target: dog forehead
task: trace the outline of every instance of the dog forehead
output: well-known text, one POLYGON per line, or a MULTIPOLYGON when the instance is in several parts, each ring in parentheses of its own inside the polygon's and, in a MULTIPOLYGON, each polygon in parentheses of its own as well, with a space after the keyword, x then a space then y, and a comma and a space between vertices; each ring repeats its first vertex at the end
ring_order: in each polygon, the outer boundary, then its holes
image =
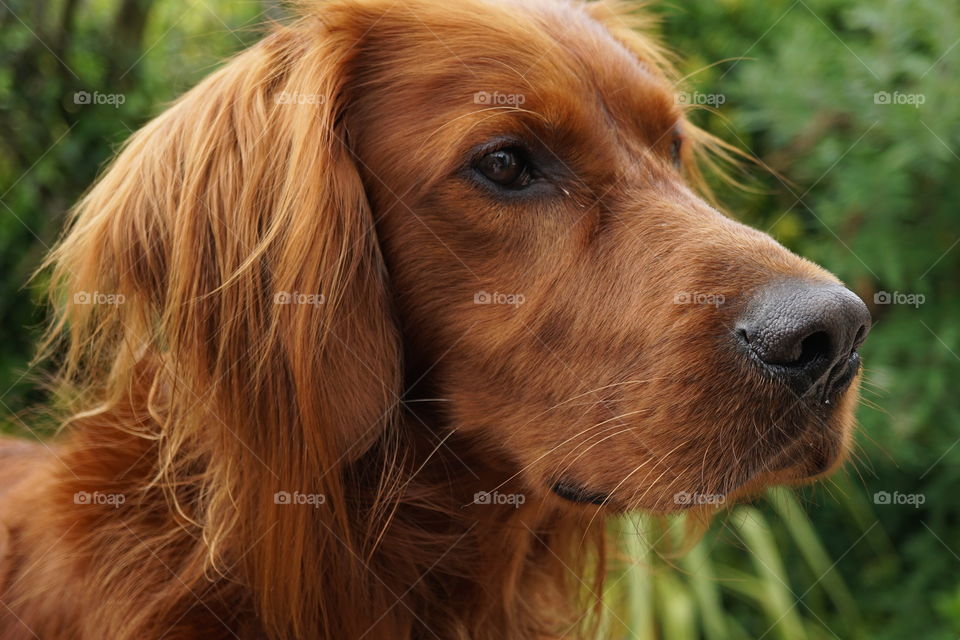
POLYGON ((385 100, 409 104, 430 104, 438 114, 444 106, 456 107, 466 102, 480 107, 521 107, 555 121, 577 116, 630 125, 640 120, 653 120, 647 127, 660 133, 680 118, 681 111, 658 60, 645 59, 645 50, 656 53, 656 47, 625 24, 616 12, 596 10, 605 5, 559 0, 458 0, 457 4, 432 0, 415 0, 385 7, 382 13, 371 13, 371 25, 356 24, 363 29, 359 71, 361 85, 384 88, 385 100), (625 33, 630 42, 620 39, 625 33))
MULTIPOLYGON (((567 100, 555 100, 555 95, 548 96, 549 103, 562 108, 576 102, 603 115, 608 123, 635 127, 657 137, 681 118, 682 112, 676 101, 673 87, 655 61, 645 59, 642 53, 619 39, 606 23, 595 18, 584 9, 574 11, 565 3, 558 3, 563 8, 544 23, 544 28, 554 41, 553 51, 538 60, 531 73, 540 73, 540 78, 567 94, 567 100)), ((641 35, 629 30, 625 25, 617 25, 619 34, 628 33, 632 43, 650 44, 641 35)), ((614 14, 607 19, 615 21, 620 19, 614 14)))
POLYGON ((468 57, 490 56, 498 60, 509 59, 514 63, 512 70, 531 83, 541 80, 553 80, 569 84, 570 88, 591 87, 605 95, 630 93, 633 88, 651 89, 664 88, 668 85, 656 61, 644 59, 643 52, 632 48, 617 38, 612 27, 619 33, 629 32, 632 43, 650 44, 645 37, 633 31, 616 11, 590 11, 604 5, 560 0, 480 0, 489 12, 473 26, 481 32, 486 31, 492 36, 485 51, 476 47, 480 43, 470 36, 460 44, 462 48, 458 55, 468 57), (502 15, 505 6, 509 7, 508 15, 502 15))

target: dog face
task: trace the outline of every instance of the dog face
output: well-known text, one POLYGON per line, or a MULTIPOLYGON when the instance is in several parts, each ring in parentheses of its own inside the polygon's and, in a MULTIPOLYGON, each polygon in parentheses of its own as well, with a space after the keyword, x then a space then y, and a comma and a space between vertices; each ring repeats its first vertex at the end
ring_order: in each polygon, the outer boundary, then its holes
POLYGON ((796 481, 826 472, 842 457, 852 418, 859 361, 856 351, 870 324, 865 306, 826 271, 788 252, 766 235, 735 222, 694 194, 684 174, 698 133, 687 121, 655 49, 600 8, 554 3, 511 5, 476 1, 469 11, 445 12, 430 4, 411 3, 362 34, 352 69, 355 93, 345 115, 377 228, 406 345, 408 378, 442 399, 447 424, 497 452, 533 492, 552 492, 569 501, 669 512, 775 482, 796 481))

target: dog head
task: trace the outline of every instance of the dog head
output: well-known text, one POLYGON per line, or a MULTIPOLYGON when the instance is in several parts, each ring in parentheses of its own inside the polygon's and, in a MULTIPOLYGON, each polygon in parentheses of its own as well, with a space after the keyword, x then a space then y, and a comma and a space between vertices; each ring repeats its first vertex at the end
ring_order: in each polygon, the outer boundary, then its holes
POLYGON ((414 4, 366 30, 354 26, 358 45, 351 71, 356 88, 344 110, 352 147, 374 214, 406 346, 408 379, 442 401, 443 422, 497 450, 533 492, 550 489, 568 500, 664 511, 721 501, 734 492, 817 476, 841 460, 851 421, 860 345, 871 323, 864 304, 828 273, 715 209, 694 192, 691 163, 705 136, 688 122, 682 99, 657 48, 605 5, 477 3, 452 11, 414 4))

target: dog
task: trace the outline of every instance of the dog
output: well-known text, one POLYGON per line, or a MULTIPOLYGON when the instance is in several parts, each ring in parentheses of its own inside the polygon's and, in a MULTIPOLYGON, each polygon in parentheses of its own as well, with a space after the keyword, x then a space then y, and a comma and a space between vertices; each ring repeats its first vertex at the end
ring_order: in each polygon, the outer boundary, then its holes
POLYGON ((697 166, 722 144, 689 122, 668 57, 650 34, 649 19, 614 4, 549 0, 331 0, 299 5, 297 16, 212 74, 136 133, 74 211, 68 229, 49 258, 56 316, 42 347, 59 365, 54 407, 64 417, 58 437, 33 445, 8 439, 0 449, 0 633, 2 639, 535 639, 594 636, 605 563, 604 519, 627 511, 700 513, 775 485, 809 483, 841 465, 850 440, 861 365, 858 350, 871 325, 865 304, 829 273, 715 209, 703 194, 697 166))

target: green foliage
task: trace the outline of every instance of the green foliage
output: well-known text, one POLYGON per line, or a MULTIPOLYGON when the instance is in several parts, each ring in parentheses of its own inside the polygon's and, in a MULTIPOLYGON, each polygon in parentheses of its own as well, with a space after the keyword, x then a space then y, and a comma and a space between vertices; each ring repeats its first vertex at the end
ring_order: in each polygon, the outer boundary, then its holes
POLYGON ((203 2, 186 7, 179 2, 140 0, 52 0, 44 2, 7 0, 0 5, 0 261, 0 321, 4 334, 0 351, 0 414, 9 414, 41 401, 44 396, 27 364, 45 315, 43 283, 25 289, 28 279, 61 229, 66 211, 85 190, 122 141, 222 59, 257 39, 257 30, 250 26, 264 20, 259 3, 203 2))
POLYGON ((685 531, 682 517, 665 521, 638 516, 623 518, 617 528, 627 563, 620 571, 614 573, 608 586, 608 601, 615 604, 617 614, 611 615, 622 627, 611 630, 610 637, 635 639, 662 638, 703 638, 707 640, 766 638, 793 640, 841 637, 847 640, 874 637, 865 633, 857 602, 814 529, 814 525, 792 493, 776 489, 763 509, 742 505, 725 514, 691 550, 682 553, 685 531))
MULTIPOLYGON (((696 122, 761 159, 777 174, 751 167, 753 192, 719 189, 732 212, 837 274, 871 304, 876 326, 865 348, 866 376, 856 472, 799 496, 777 491, 767 504, 732 509, 687 555, 667 561, 651 541, 679 533, 638 516, 619 522, 624 550, 635 560, 610 579, 613 638, 792 638, 947 639, 960 635, 960 505, 951 494, 960 483, 960 405, 952 394, 960 373, 960 228, 956 203, 960 200, 960 104, 955 94, 960 67, 960 5, 937 0, 718 0, 709 2, 652 4, 662 14, 665 39, 679 52, 690 95, 723 96, 717 112, 695 113, 696 122), (924 496, 922 505, 874 503, 876 492, 924 496), (884 304, 883 292, 924 296, 923 304, 884 304)), ((43 392, 25 372, 44 312, 42 284, 24 285, 63 224, 64 215, 121 141, 228 54, 257 38, 257 24, 276 11, 272 2, 136 0, 6 0, 0 7, 0 203, 0 414, 9 415, 43 400, 43 392), (77 92, 105 96, 106 103, 78 98, 77 92)))

